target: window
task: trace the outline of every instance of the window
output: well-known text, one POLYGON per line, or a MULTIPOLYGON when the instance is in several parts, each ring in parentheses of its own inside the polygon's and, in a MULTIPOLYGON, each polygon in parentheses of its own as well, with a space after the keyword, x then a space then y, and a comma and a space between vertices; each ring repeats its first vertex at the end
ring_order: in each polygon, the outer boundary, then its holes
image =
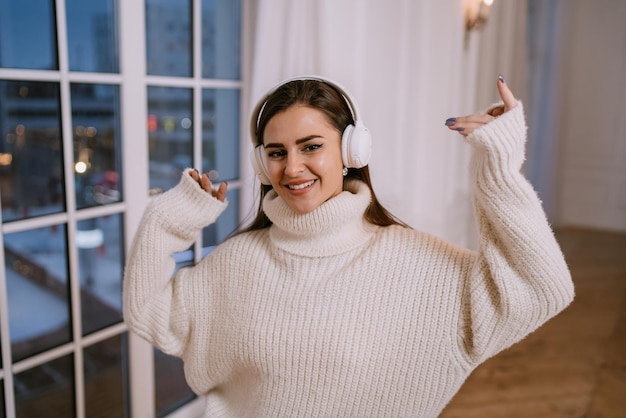
POLYGON ((239 224, 241 100, 242 94, 241 58, 242 6, 239 0, 146 0, 142 3, 116 0, 7 0, 0 2, 0 193, 2 233, 0 240, 0 324, 1 367, 0 416, 46 416, 52 408, 57 416, 165 416, 196 397, 185 383, 181 363, 128 334, 122 316, 122 279, 125 256, 143 210, 152 196, 177 184, 183 169, 192 166, 210 173, 213 181, 229 181, 229 207, 216 224, 205 229, 191 249, 176 255, 180 265, 196 263, 239 224))

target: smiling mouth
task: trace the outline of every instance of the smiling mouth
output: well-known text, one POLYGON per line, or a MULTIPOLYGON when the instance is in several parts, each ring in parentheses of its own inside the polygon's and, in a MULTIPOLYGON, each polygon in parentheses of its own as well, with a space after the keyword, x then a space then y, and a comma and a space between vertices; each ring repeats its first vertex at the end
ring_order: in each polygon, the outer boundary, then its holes
POLYGON ((311 181, 304 183, 296 185, 286 185, 287 188, 291 190, 298 190, 303 189, 310 186, 314 184, 317 180, 311 180, 311 181))

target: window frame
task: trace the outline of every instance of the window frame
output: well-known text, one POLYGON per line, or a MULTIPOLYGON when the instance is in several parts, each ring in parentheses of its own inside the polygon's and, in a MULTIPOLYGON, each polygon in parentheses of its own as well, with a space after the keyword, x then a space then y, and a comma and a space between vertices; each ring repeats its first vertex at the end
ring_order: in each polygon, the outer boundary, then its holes
MULTIPOLYGON (((145 2, 116 0, 119 62, 119 73, 102 73, 69 71, 69 62, 65 0, 55 0, 55 6, 58 52, 58 70, 36 70, 0 68, 0 79, 44 81, 59 83, 65 193, 65 211, 40 217, 13 221, 1 225, 0 247, 4 249, 4 234, 64 223, 67 229, 69 288, 71 300, 72 341, 39 354, 14 363, 11 355, 4 251, 0 251, 0 353, 3 365, 0 374, 4 389, 5 409, 7 416, 15 416, 14 375, 66 355, 73 354, 76 417, 85 418, 85 385, 83 367, 83 349, 110 338, 128 332, 125 323, 120 322, 83 337, 82 330, 78 250, 76 244, 77 223, 82 220, 112 215, 122 215, 124 259, 128 256, 134 236, 144 211, 151 198, 148 194, 149 184, 149 155, 146 122, 148 114, 147 91, 149 86, 184 87, 193 89, 193 116, 195 121, 202 121, 202 90, 218 88, 236 89, 240 90, 240 178, 229 182, 229 189, 250 194, 253 186, 241 179, 249 174, 247 152, 250 148, 247 123, 249 95, 250 59, 253 40, 251 26, 254 3, 246 0, 241 0, 240 67, 240 78, 235 80, 217 79, 202 79, 202 38, 202 0, 192 0, 193 71, 191 77, 149 76, 146 72, 145 2), (77 209, 73 168, 74 159, 71 98, 70 89, 72 83, 112 84, 119 86, 120 110, 120 143, 123 201, 101 206, 77 209)), ((129 332, 127 340, 129 398, 127 408, 132 416, 155 416, 155 396, 153 346, 129 332)), ((194 166, 201 166, 202 123, 193 123, 194 166)), ((202 413, 203 399, 198 398, 168 415, 174 417, 202 413)), ((194 262, 199 262, 203 252, 200 237, 194 245, 194 262)), ((249 213, 249 209, 241 198, 239 220, 249 213)))

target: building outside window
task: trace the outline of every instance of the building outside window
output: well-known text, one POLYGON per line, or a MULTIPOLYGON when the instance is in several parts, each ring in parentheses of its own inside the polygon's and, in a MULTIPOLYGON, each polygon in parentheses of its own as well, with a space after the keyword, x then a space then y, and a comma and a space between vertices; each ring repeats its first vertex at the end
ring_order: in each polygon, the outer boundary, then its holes
POLYGON ((229 207, 216 224, 206 228, 192 247, 174 256, 179 266, 195 264, 239 225, 242 70, 242 3, 235 0, 146 0, 142 3, 116 0, 3 0, 0 4, 0 194, 2 233, 0 240, 0 416, 16 417, 57 416, 165 416, 196 399, 184 380, 181 361, 166 355, 128 334, 122 316, 122 287, 123 267, 132 236, 146 204, 155 195, 177 184, 183 169, 192 166, 209 173, 214 182, 229 181, 229 207))

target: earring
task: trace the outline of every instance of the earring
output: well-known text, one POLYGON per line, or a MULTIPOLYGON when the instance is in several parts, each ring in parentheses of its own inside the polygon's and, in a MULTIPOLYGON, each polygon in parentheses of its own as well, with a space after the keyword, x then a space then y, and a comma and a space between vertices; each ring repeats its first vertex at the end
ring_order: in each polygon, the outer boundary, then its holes
POLYGON ((344 177, 347 176, 348 172, 348 168, 346 167, 344 167, 342 171, 342 173, 344 177))

